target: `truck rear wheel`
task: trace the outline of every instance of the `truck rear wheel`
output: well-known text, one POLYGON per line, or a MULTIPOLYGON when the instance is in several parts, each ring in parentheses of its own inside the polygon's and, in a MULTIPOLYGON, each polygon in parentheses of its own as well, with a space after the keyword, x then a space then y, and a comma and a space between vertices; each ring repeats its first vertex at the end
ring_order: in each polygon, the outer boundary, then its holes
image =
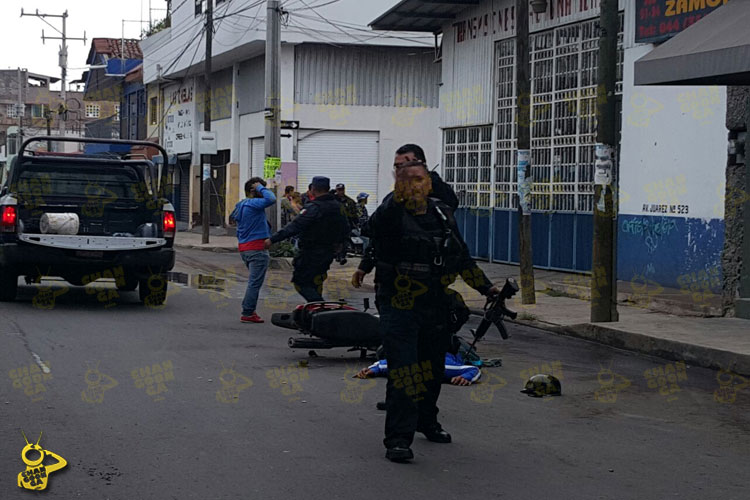
POLYGON ((116 282, 117 289, 120 291, 133 291, 137 288, 139 284, 139 280, 134 276, 126 275, 122 281, 116 282))
POLYGON ((151 307, 160 306, 165 303, 167 296, 168 282, 166 273, 151 274, 148 278, 138 280, 139 298, 144 305, 151 307))
POLYGON ((4 269, 0 269, 0 301, 7 302, 14 301, 17 293, 17 288, 18 276, 4 269))

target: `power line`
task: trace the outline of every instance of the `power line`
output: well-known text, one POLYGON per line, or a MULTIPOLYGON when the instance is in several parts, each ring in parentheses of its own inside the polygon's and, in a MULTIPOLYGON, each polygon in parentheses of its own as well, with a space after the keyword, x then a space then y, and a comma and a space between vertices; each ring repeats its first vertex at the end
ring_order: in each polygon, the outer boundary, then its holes
POLYGON ((301 0, 296 0, 301 2, 307 6, 304 8, 290 9, 290 12, 297 12, 307 10, 312 10, 339 2, 340 0, 331 0, 325 3, 320 4, 311 6, 308 6, 305 2, 301 0))
POLYGON ((316 8, 312 7, 304 0, 299 0, 307 7, 310 9, 319 17, 325 22, 344 34, 350 36, 356 40, 359 41, 353 34, 348 33, 338 26, 334 24, 327 19, 318 12, 316 8))

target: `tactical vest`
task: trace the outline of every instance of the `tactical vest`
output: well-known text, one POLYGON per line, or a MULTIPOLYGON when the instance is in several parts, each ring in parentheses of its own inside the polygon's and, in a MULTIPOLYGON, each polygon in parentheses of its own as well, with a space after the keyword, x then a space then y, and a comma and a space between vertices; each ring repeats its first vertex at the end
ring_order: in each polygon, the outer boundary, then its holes
POLYGON ((322 247, 327 249, 343 242, 347 236, 348 230, 348 223, 345 217, 341 212, 341 205, 332 195, 325 195, 315 199, 311 204, 315 204, 319 209, 319 214, 316 221, 300 235, 300 246, 309 250, 322 247))
POLYGON ((404 209, 397 232, 393 238, 383 238, 375 243, 378 257, 377 271, 380 277, 379 282, 387 283, 395 275, 406 275, 418 280, 432 280, 437 279, 457 268, 462 248, 459 239, 451 228, 455 226, 452 211, 444 204, 431 198, 428 203, 428 216, 434 218, 434 229, 428 231, 419 224, 415 216, 404 209))

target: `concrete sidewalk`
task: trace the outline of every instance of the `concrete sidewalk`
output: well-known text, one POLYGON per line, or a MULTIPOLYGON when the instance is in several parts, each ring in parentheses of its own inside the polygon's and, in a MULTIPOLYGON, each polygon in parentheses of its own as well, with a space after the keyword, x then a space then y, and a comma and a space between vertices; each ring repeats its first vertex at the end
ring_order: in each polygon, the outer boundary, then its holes
MULTIPOLYGON (((646 284, 633 290, 632 284, 619 283, 619 321, 610 323, 590 323, 590 276, 535 269, 536 305, 521 305, 520 294, 508 303, 509 308, 520 313, 517 321, 557 333, 585 339, 624 349, 709 368, 726 370, 750 376, 750 320, 700 316, 707 311, 719 310, 720 297, 694 294, 687 291, 662 288, 657 284, 646 284)), ((493 282, 501 284, 508 277, 514 277, 520 282, 518 266, 479 263, 493 282)), ((460 284, 459 290, 473 309, 482 309, 485 299, 466 285, 460 284)))
MULTIPOLYGON (((536 269, 535 282, 537 305, 524 306, 520 302, 520 294, 507 305, 520 313, 516 321, 560 334, 581 338, 628 350, 652 355, 672 360, 681 360, 694 365, 715 369, 730 370, 739 374, 750 375, 750 320, 719 317, 721 298, 715 294, 665 288, 655 283, 618 282, 619 321, 611 323, 590 323, 590 276, 536 269)), ((175 247, 220 252, 237 252, 236 237, 211 235, 209 245, 201 245, 201 234, 181 231, 176 238, 175 247)), ((507 277, 515 277, 520 283, 518 266, 479 262, 480 266, 494 283, 502 284, 507 277)), ((485 301, 480 294, 458 279, 455 287, 475 313, 480 313, 485 301)), ((359 259, 351 258, 345 268, 336 267, 337 274, 355 269, 359 259)), ((290 271, 289 259, 272 259, 279 264, 272 267, 290 271)), ((371 290, 372 276, 366 282, 365 291, 371 290)))
POLYGON ((194 249, 217 252, 224 253, 238 252, 238 245, 237 238, 233 236, 228 236, 212 234, 209 235, 209 243, 205 245, 202 244, 202 234, 198 232, 182 231, 177 233, 175 241, 175 247, 180 248, 194 249))

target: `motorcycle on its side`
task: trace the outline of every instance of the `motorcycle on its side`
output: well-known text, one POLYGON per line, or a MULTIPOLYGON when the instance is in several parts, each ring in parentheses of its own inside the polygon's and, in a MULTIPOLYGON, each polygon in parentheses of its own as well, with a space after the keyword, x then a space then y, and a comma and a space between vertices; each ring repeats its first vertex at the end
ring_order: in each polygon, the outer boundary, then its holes
MULTIPOLYGON (((376 352, 382 343, 379 328, 379 317, 368 312, 370 308, 369 298, 364 298, 364 310, 359 310, 342 302, 315 302, 298 305, 291 313, 276 313, 272 315, 272 324, 279 327, 296 331, 303 336, 288 338, 288 346, 293 349, 320 349, 347 348, 351 352, 359 351, 361 360, 367 357, 368 352, 376 352)), ((482 339, 491 325, 495 324, 504 339, 509 337, 503 321, 506 317, 515 319, 516 313, 505 307, 505 301, 515 295, 519 289, 514 279, 508 278, 499 295, 488 300, 483 319, 477 330, 472 332, 474 340, 471 346, 472 350, 478 341, 482 339)))

